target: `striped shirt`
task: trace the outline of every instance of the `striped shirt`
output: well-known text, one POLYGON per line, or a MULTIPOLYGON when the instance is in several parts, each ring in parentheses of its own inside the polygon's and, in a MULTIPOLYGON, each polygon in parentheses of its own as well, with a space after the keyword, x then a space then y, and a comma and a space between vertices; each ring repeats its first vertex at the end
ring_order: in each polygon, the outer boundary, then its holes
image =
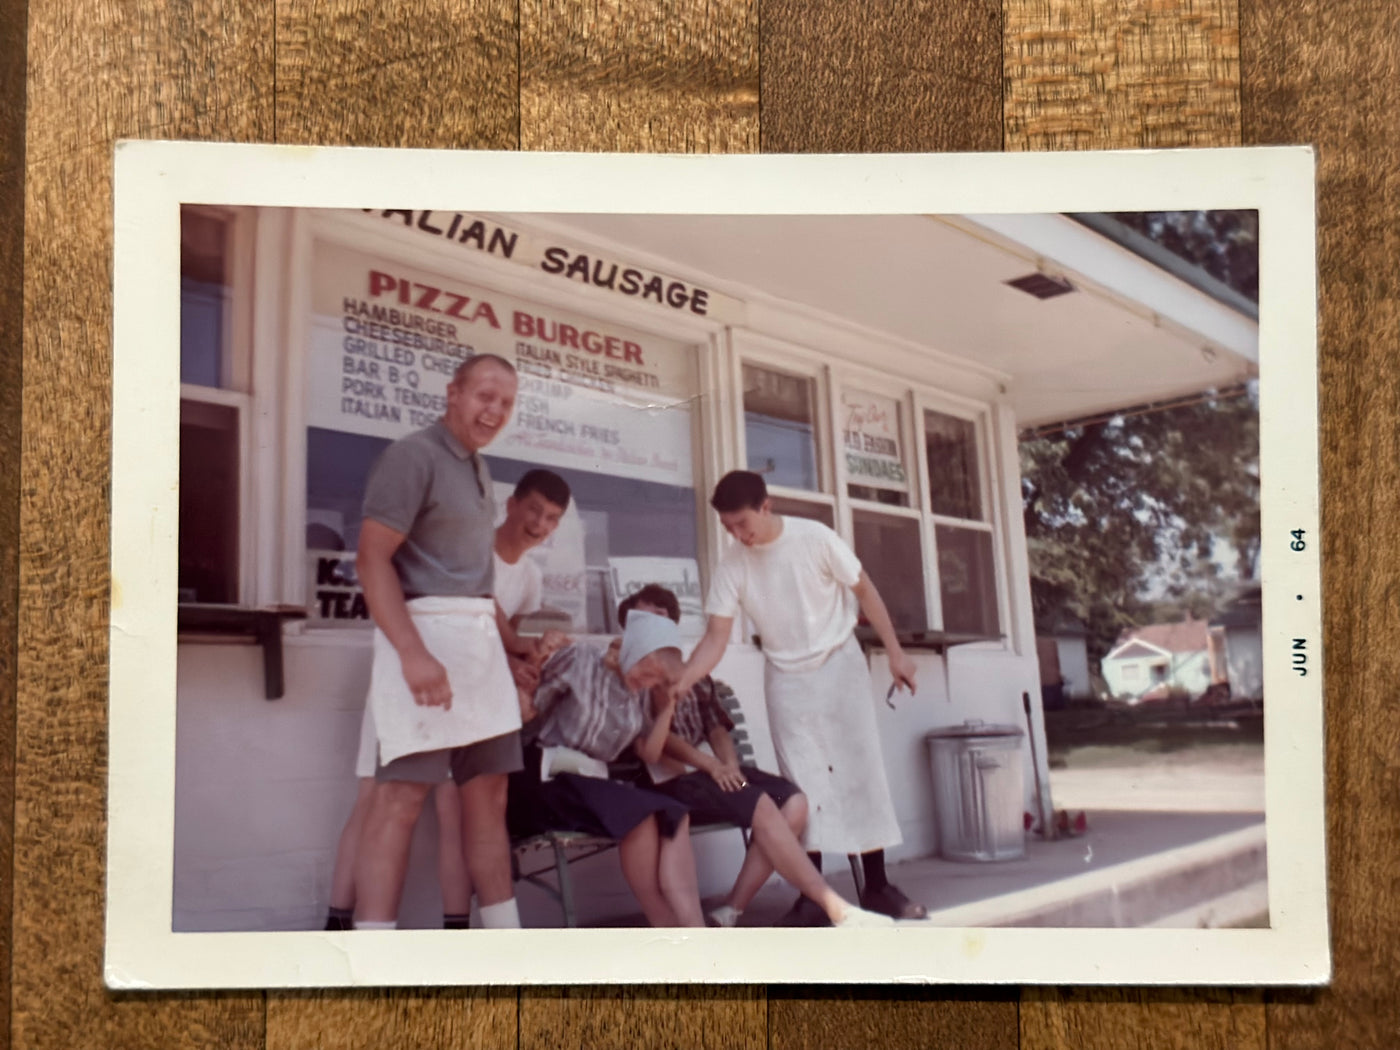
POLYGON ((641 735, 645 726, 642 695, 630 693, 618 672, 605 665, 603 652, 585 643, 575 643, 556 652, 543 666, 534 701, 538 716, 527 729, 541 745, 570 747, 602 761, 614 761, 641 735))

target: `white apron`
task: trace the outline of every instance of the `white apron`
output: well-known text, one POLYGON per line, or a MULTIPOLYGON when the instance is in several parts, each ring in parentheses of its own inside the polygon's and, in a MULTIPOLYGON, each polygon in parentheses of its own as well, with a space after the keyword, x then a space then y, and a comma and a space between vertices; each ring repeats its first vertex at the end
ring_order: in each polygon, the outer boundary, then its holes
POLYGON ((397 651, 378 628, 374 633, 374 653, 368 704, 377 732, 380 762, 386 764, 405 755, 457 747, 506 734, 521 727, 518 698, 495 620, 495 602, 489 598, 427 597, 410 600, 406 605, 426 648, 446 668, 453 698, 450 709, 417 705, 404 678, 397 651))
POLYGON ((897 846, 902 839, 886 777, 876 723, 871 679, 859 645, 852 636, 817 669, 803 672, 782 671, 765 664, 765 692, 771 732, 780 771, 807 795, 810 813, 804 840, 806 850, 850 854, 897 846))

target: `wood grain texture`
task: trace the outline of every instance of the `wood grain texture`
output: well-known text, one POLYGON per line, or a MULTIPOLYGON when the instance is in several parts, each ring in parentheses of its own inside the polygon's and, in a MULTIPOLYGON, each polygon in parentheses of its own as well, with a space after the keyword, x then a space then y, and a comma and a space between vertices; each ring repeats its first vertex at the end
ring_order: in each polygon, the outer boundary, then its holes
POLYGON ((591 1050, 630 1050, 641 1047, 692 1047, 701 1050, 756 1050, 766 1045, 766 1001, 762 987, 691 986, 654 986, 637 988, 587 988, 523 989, 521 994, 519 1050, 554 1050, 559 1047, 585 1047, 591 1050))
MULTIPOLYGON (((1001 67, 1002 4, 985 0, 848 3, 843 0, 764 0, 761 12, 762 151, 767 152, 859 152, 996 150, 1002 141, 1001 67)), ((956 1047, 1015 1047, 1017 1009, 1014 997, 996 990, 969 993, 945 989, 878 989, 804 986, 769 990, 769 1045, 775 1049, 817 1046, 956 1047)))
MULTIPOLYGON (((389 5, 363 0, 280 0, 276 5, 276 138, 281 142, 433 148, 514 149, 519 138, 518 37, 517 4, 512 0, 413 0, 389 5)), ((268 993, 266 1049, 470 1046, 486 1048, 515 1046, 517 999, 515 990, 396 991, 268 993)))
POLYGON ((293 992, 268 994, 266 1050, 432 1050, 439 1047, 504 1048, 516 1048, 517 994, 514 989, 449 989, 404 991, 395 989, 383 991, 293 992))
POLYGON ((1400 1045, 1400 875, 1396 875, 1400 843, 1396 804, 1400 796, 1400 704, 1396 703, 1400 620, 1400 536, 1394 511, 1400 499, 1395 463, 1400 460, 1400 92, 1400 25, 1394 5, 1383 0, 1244 2, 1240 7, 1244 46, 1244 136, 1248 144, 1312 142, 1318 151, 1320 445, 1321 453, 1329 871, 1334 980, 1328 991, 1270 996, 1269 1031, 1273 1050, 1310 1047, 1371 1047, 1400 1045))
POLYGON ((113 141, 120 137, 261 138, 271 134, 270 93, 259 94, 271 80, 271 21, 262 5, 198 2, 156 7, 84 0, 37 0, 29 5, 25 201, 23 404, 20 527, 14 898, 13 1043, 20 1047, 168 1046, 254 1048, 263 1042, 262 995, 109 996, 102 984, 106 694, 111 346, 111 176, 113 141))
POLYGON ((10 1027, 11 998, 13 891, 13 840, 18 586, 22 355, 18 351, 23 337, 22 288, 23 269, 25 70, 26 63, 25 4, 17 0, 0 0, 0 286, 12 291, 0 300, 0 1045, 5 1044, 10 1027))
POLYGON ((1237 145, 1240 132, 1238 0, 1005 0, 1005 148, 1047 150, 1237 145))
MULTIPOLYGON (((601 0, 584 5, 570 0, 523 0, 521 7, 521 148, 537 150, 696 152, 753 152, 758 146, 758 28, 756 0, 708 0, 704 2, 601 0)), ((627 989, 525 988, 520 991, 520 1048, 676 1046, 753 1049, 766 1043, 766 1002, 762 988, 685 986, 627 989)))
MULTIPOLYGON (((1230 0, 1007 0, 1004 44, 1006 149, 1023 150, 1239 145, 1241 117, 1238 7, 1230 0)), ((1262 994, 1221 991, 1070 990, 1049 988, 1024 991, 1020 1011, 1020 1046, 1030 1050, 1044 1048, 1145 1046, 1182 1047, 1265 1047, 1266 1023, 1262 994)))
POLYGON ((981 989, 831 988, 796 986, 769 990, 771 1050, 795 1050, 824 1046, 879 1047, 883 1050, 921 1050, 928 1047, 955 1047, 961 1050, 1017 1050, 1016 992, 991 988, 981 989))
MULTIPOLYGON (((1400 342, 1399 27, 1390 0, 1026 0, 846 4, 844 0, 720 2, 523 0, 467 3, 271 3, 118 5, 110 0, 0 0, 0 107, 14 97, 5 65, 28 15, 28 98, 24 180, 15 169, 13 130, 0 112, 0 229, 11 234, 18 193, 24 202, 22 399, 0 372, 0 584, 9 580, 23 602, 17 614, 0 593, 0 852, 15 878, 0 881, 0 962, 13 918, 13 971, 0 1002, 0 1029, 17 1047, 289 1047, 407 1045, 767 1046, 840 1045, 1273 1047, 1388 1046, 1400 1041, 1395 799, 1400 796, 1400 708, 1395 697, 1398 542, 1393 523, 1400 449, 1396 349, 1400 342), (502 992, 299 993, 260 995, 109 996, 100 986, 107 579, 111 142, 122 135, 429 146, 697 150, 996 149, 1010 149, 1318 142, 1321 180, 1322 404, 1331 869, 1336 975, 1333 989, 1314 994, 1033 990, 1017 1005, 998 991, 717 988, 528 991, 502 992), (7 485, 18 486, 18 577, 6 571, 6 536, 7 485), (17 684, 17 730, 3 705, 7 651, 17 684), (18 403, 24 408, 23 462, 11 457, 18 403), (12 770, 16 813, 5 813, 12 770)), ((13 345, 19 309, 0 309, 0 346, 13 345)), ((22 274, 0 240, 0 280, 22 274)))
POLYGON ((1020 1014, 1020 1047, 1024 1050, 1120 1050, 1125 1047, 1149 1047, 1156 1050, 1263 1050, 1267 1045, 1263 991, 1234 992, 1220 989, 1145 990, 1078 990, 1028 989, 1023 993, 1020 1014))
POLYGON ((276 0, 275 138, 281 143, 489 149, 514 149, 519 143, 517 3, 513 0, 408 0, 390 5, 368 0, 276 0))
POLYGON ((994 0, 909 0, 897 3, 884 0, 855 4, 842 0, 765 0, 762 9, 762 148, 764 152, 897 152, 997 150, 1002 142, 1001 67, 1002 5, 994 0))
POLYGON ((708 0, 704 2, 601 0, 585 5, 569 0, 522 0, 520 66, 521 148, 531 150, 694 152, 754 152, 758 147, 758 0, 708 0))

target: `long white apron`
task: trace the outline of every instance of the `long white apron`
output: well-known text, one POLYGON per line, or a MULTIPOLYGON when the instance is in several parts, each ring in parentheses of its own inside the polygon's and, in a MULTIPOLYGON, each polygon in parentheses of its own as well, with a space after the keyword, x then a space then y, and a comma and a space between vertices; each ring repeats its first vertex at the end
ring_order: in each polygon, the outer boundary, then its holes
POLYGON ((871 680, 860 646, 852 636, 817 669, 803 672, 780 671, 768 663, 765 667, 765 690, 769 722, 780 771, 808 796, 810 814, 803 845, 810 851, 861 853, 897 845, 902 839, 886 777, 876 721, 871 680))
POLYGON ((408 610, 427 649, 446 668, 452 693, 451 709, 418 705, 404 680, 398 653, 382 632, 376 629, 368 705, 377 731, 380 761, 385 764, 405 755, 462 746, 518 730, 521 724, 517 695, 496 624, 494 600, 487 598, 424 597, 408 601, 408 610))

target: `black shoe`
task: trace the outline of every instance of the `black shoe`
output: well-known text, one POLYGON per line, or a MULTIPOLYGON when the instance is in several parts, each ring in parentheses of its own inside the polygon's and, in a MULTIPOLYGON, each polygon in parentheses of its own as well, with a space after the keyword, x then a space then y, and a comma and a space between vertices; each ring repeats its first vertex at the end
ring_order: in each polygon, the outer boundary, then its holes
POLYGON ((924 905, 911 901, 905 894, 892 884, 887 883, 879 888, 862 894, 860 900, 861 906, 867 910, 887 915, 895 919, 922 919, 927 917, 928 911, 924 905))
POLYGON ((833 925, 822 908, 805 896, 799 896, 790 909, 775 924, 782 927, 827 927, 833 925))

